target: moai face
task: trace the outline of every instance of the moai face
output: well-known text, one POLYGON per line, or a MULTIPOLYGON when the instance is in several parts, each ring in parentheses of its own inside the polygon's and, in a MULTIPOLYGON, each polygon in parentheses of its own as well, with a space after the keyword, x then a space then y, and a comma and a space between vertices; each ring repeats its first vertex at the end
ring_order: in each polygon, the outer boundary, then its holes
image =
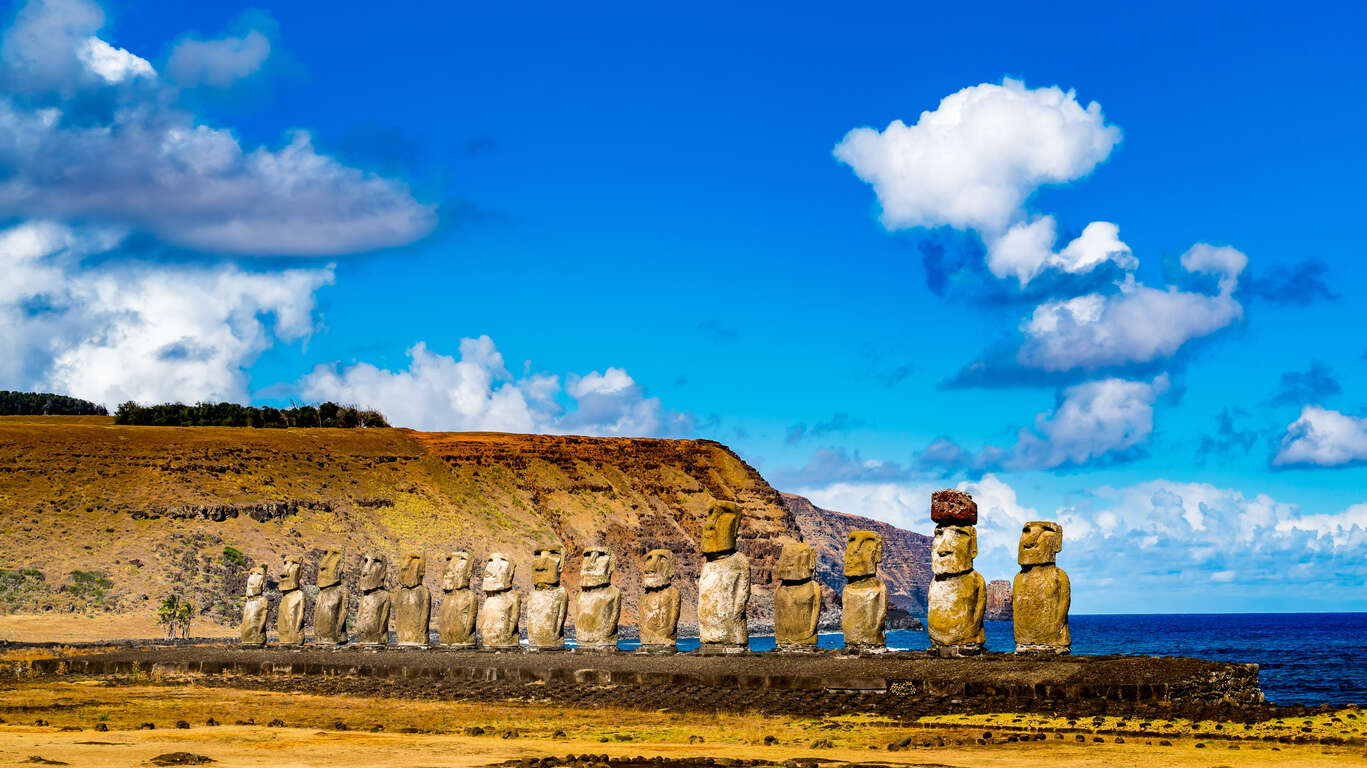
POLYGON ((848 537, 844 563, 844 574, 847 578, 875 576, 883 555, 883 539, 880 534, 870 531, 852 531, 848 537))
POLYGON ((485 593, 504 591, 511 589, 515 573, 515 567, 503 553, 495 552, 490 554, 485 566, 482 583, 482 588, 485 593))
POLYGON ((330 587, 342 581, 342 570, 343 562, 342 551, 335 549, 327 549, 319 562, 318 570, 317 587, 322 588, 330 587))
POLYGON ((605 547, 592 547, 585 550, 580 575, 580 587, 597 587, 609 584, 614 568, 612 555, 605 547))
POLYGON ((946 525, 937 527, 932 544, 932 570, 934 574, 952 574, 965 572, 971 570, 977 553, 976 532, 975 527, 946 525))
POLYGON ((785 543, 780 553, 777 566, 777 576, 784 581, 802 581, 809 580, 814 576, 815 560, 815 552, 811 546, 802 542, 790 541, 785 543))
POLYGON ((1047 521, 1032 521, 1025 524, 1020 539, 1018 551, 1018 563, 1023 566, 1053 563, 1062 546, 1062 527, 1058 523, 1047 521))
POLYGON ((370 592, 383 587, 387 573, 387 559, 382 555, 367 555, 363 564, 358 584, 359 589, 363 592, 370 592))
POLYGON ((252 571, 247 578, 246 591, 247 597, 262 596, 266 579, 267 569, 266 565, 262 564, 252 571))
POLYGON ((468 588, 472 573, 473 563, 469 553, 462 551, 450 552, 446 557, 446 563, 441 586, 443 591, 451 591, 468 588))
POLYGON ((281 575, 279 581, 279 590, 284 591, 292 591, 300 588, 300 579, 302 568, 302 558, 298 555, 287 555, 284 559, 281 575))
POLYGON ((421 585, 425 577, 425 570, 426 562, 425 553, 407 553, 404 558, 399 577, 400 585, 405 588, 412 588, 421 585))
POLYGON ((554 587, 560 585, 564 556, 564 550, 558 547, 545 547, 534 550, 533 567, 533 585, 540 587, 554 587))
POLYGON ((704 554, 726 553, 735 549, 741 512, 737 504, 730 502, 716 502, 710 509, 704 526, 701 546, 704 554))
POLYGON ((646 554, 644 567, 642 573, 642 582, 643 588, 652 589, 664 588, 670 585, 675 577, 676 569, 672 551, 664 549, 653 549, 646 554))

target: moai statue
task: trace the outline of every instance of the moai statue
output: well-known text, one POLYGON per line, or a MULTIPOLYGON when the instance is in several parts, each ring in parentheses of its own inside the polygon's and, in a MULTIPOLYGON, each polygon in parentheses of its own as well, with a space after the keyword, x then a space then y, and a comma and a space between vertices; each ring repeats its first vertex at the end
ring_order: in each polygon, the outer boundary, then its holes
POLYGON ((439 643, 444 647, 455 649, 466 649, 476 647, 475 629, 477 612, 475 595, 470 588, 473 562, 469 553, 462 551, 448 553, 441 585, 443 596, 437 618, 439 643))
POLYGON ((267 571, 267 566, 262 564, 248 574, 241 630, 241 644, 252 646, 264 646, 266 642, 266 624, 268 609, 267 599, 264 594, 267 571))
POLYGON ((933 578, 928 591, 928 608, 927 625, 934 652, 943 657, 972 655, 982 652, 985 640, 983 622, 986 603, 986 585, 982 576, 972 569, 977 552, 977 538, 976 534, 977 506, 966 492, 943 489, 932 494, 932 519, 937 523, 932 544, 931 559, 933 578))
POLYGON ((348 591, 342 579, 343 555, 339 549, 328 549, 324 553, 318 567, 317 585, 320 591, 315 604, 314 619, 314 645, 344 645, 347 641, 345 626, 347 611, 348 591))
POLYGON ((479 630, 481 647, 489 650, 502 651, 519 650, 519 626, 521 611, 521 600, 513 585, 515 566, 503 553, 495 552, 490 554, 485 567, 482 584, 485 600, 479 611, 479 630))
POLYGON ((576 648, 583 651, 617 651, 618 625, 621 609, 621 591, 610 583, 614 565, 611 553, 604 547, 590 547, 585 550, 581 568, 575 627, 576 648))
POLYGON ((280 646, 302 646, 304 641, 305 597, 301 582, 302 560, 299 555, 293 554, 285 557, 282 571, 278 584, 282 596, 277 610, 278 618, 277 626, 280 646))
POLYGON ((568 608, 568 595, 561 583, 564 555, 563 549, 556 547, 544 547, 534 550, 533 567, 533 591, 527 595, 527 630, 529 650, 536 651, 562 650, 564 646, 564 629, 568 608))
POLYGON ((887 587, 876 575, 883 556, 883 537, 876 532, 857 530, 849 533, 844 562, 844 574, 848 582, 842 593, 842 629, 846 651, 859 652, 881 652, 886 650, 885 625, 887 614, 887 587))
POLYGON ((425 577, 426 559, 424 552, 406 554, 399 574, 400 588, 394 595, 394 616, 397 644, 406 647, 427 647, 430 643, 431 593, 423 582, 425 577))
POLYGON ((1012 597, 1014 631, 1017 653, 1070 653, 1071 640, 1068 618, 1071 599, 1070 583, 1066 573, 1055 564, 1056 557, 1062 546, 1062 527, 1057 522, 1033 521, 1025 524, 1019 543, 1018 560, 1022 570, 1014 577, 1012 597))
POLYGON ((650 654, 665 654, 677 652, 677 627, 680 614, 681 600, 678 588, 674 586, 675 566, 673 552, 665 549, 655 549, 647 553, 642 574, 642 594, 638 607, 638 627, 641 646, 637 653, 650 654))
POLYGON ((810 545, 796 541, 788 541, 782 546, 776 572, 782 584, 774 591, 774 627, 777 650, 785 652, 808 652, 816 649, 819 622, 822 605, 820 586, 813 580, 816 559, 814 550, 810 545))
POLYGON ((741 511, 733 502, 716 502, 710 509, 703 529, 702 551, 706 560, 700 572, 698 616, 700 635, 700 651, 707 653, 742 653, 748 650, 748 627, 746 613, 750 592, 750 569, 747 557, 736 550, 741 511))
POLYGON ((389 641, 389 626, 392 607, 392 596, 385 586, 388 564, 387 559, 382 555, 368 555, 362 567, 358 585, 362 594, 360 599, 356 621, 357 644, 373 648, 385 647, 389 641))

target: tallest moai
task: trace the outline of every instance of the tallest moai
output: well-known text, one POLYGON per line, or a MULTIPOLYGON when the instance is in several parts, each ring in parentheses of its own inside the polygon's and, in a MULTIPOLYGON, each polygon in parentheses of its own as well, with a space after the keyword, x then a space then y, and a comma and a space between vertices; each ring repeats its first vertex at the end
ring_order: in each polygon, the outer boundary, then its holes
POLYGON ((933 578, 929 587, 927 624, 934 651, 941 656, 975 655, 982 652, 985 641, 983 622, 986 603, 986 585, 982 576, 972 568, 977 552, 976 522, 978 514, 977 505, 968 493, 956 490, 941 490, 933 493, 931 515, 936 525, 931 554, 933 578))

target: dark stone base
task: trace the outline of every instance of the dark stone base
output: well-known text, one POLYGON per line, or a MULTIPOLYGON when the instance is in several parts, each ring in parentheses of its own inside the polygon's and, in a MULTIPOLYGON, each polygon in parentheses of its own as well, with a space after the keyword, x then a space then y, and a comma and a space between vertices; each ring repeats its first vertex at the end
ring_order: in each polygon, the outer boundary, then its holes
POLYGON ((611 644, 577 646, 572 650, 576 653, 589 654, 612 654, 620 651, 615 642, 611 644))
POLYGON ((819 650, 815 643, 776 643, 776 650, 781 653, 798 654, 816 654, 819 650))
POLYGON ((748 645, 721 643, 701 643, 699 648, 697 654, 703 656, 736 655, 743 655, 749 653, 748 645))
POLYGON ((679 652, 676 644, 653 644, 649 645, 642 645, 634 652, 639 655, 650 655, 655 656, 676 654, 679 652))
POLYGON ((568 649, 563 645, 549 646, 528 645, 525 649, 527 653, 553 653, 564 652, 568 649))
POLYGON ((931 655, 940 658, 956 658, 963 657, 978 656, 984 653, 984 645, 974 643, 968 644, 941 646, 933 646, 929 651, 931 655))
POLYGON ((846 645, 842 650, 843 655, 860 656, 876 656, 888 653, 887 645, 856 644, 854 645, 846 645))
POLYGON ((1068 655, 1072 654, 1070 646, 1037 645, 1035 644, 1017 644, 1015 648, 1015 653, 1025 655, 1055 656, 1068 655))
POLYGON ((479 645, 476 650, 482 653, 522 653, 522 646, 518 645, 498 646, 491 646, 479 645))

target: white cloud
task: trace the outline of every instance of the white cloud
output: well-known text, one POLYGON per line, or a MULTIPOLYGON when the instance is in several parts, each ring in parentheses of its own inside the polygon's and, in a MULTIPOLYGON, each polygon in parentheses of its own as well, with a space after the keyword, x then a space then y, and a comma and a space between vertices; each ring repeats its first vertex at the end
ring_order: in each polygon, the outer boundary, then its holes
POLYGON ((156 72, 149 62, 123 49, 114 47, 97 37, 91 36, 77 50, 77 57, 90 71, 99 76, 107 83, 115 84, 137 77, 155 77, 156 72))
POLYGON ((573 407, 567 410, 560 403, 562 389, 558 375, 538 374, 515 380, 506 368, 502 357, 489 336, 461 340, 460 359, 432 352, 421 341, 407 352, 412 360, 407 370, 390 371, 362 362, 343 369, 320 364, 300 382, 305 396, 317 400, 330 399, 379 409, 393 425, 426 430, 576 433, 604 436, 676 436, 692 432, 692 417, 665 410, 657 398, 646 397, 642 388, 622 369, 613 367, 602 373, 594 371, 582 376, 570 375, 562 393, 573 407))
POLYGON ((1306 405, 1297 419, 1289 425, 1273 461, 1275 466, 1312 466, 1331 467, 1367 460, 1367 420, 1313 405, 1306 405))
POLYGON ((1138 263, 1131 250, 1118 236, 1118 228, 1115 224, 1099 221, 1088 224, 1080 235, 1058 252, 1053 251, 1057 239, 1055 219, 1051 216, 1040 216, 1031 221, 1018 223, 999 236, 989 237, 987 244, 987 263, 990 271, 999 278, 1015 276, 1023 288, 1048 268, 1071 274, 1084 274, 1109 261, 1127 271, 1136 268, 1138 263))
POLYGON ((1036 416, 1034 432, 1022 430, 1013 454, 1006 464, 1015 468, 1050 468, 1066 465, 1082 465, 1126 450, 1146 442, 1153 430, 1153 403, 1168 387, 1167 375, 1162 375, 1150 383, 1111 378, 1085 382, 1065 389, 1062 401, 1052 413, 1036 416))
POLYGON ((317 255, 348 253, 406 244, 428 234, 436 224, 435 207, 417 202, 405 184, 352 168, 315 151, 309 133, 295 130, 279 149, 243 147, 230 131, 205 125, 194 116, 174 106, 176 91, 156 80, 148 62, 92 36, 103 23, 103 12, 85 0, 34 0, 23 7, 5 36, 2 60, 6 80, 44 103, 40 108, 13 97, 0 97, 0 209, 10 217, 92 221, 149 232, 170 244, 210 252, 242 254, 317 255), (80 94, 92 89, 113 106, 93 118, 80 94))
POLYGON ((1220 291, 1215 295, 1184 291, 1171 287, 1164 291, 1148 287, 1128 277, 1113 294, 1096 293, 1040 304, 1020 327, 1026 338, 1016 357, 1019 364, 1050 371, 1093 369, 1147 362, 1171 356, 1187 342, 1215 332, 1242 318, 1242 306, 1232 295, 1247 258, 1233 248, 1217 248, 1199 243, 1182 256, 1182 263, 1189 271, 1213 274, 1219 278, 1220 291))
POLYGON ((1022 82, 1007 78, 999 85, 986 83, 966 88, 943 99, 936 110, 924 112, 913 126, 896 119, 882 132, 867 127, 851 130, 835 148, 834 155, 874 188, 883 209, 882 222, 890 229, 947 225, 993 232, 1003 230, 1019 215, 1024 202, 1038 186, 1068 182, 1085 176, 1107 157, 1120 138, 1120 129, 1106 123, 1099 104, 1093 101, 1084 108, 1073 93, 1056 87, 1027 89, 1022 82))
POLYGON ((0 362, 0 377, 11 388, 57 391, 113 406, 125 400, 150 402, 247 399, 247 366, 277 340, 296 341, 312 333, 315 290, 333 280, 332 268, 250 272, 230 266, 210 268, 144 264, 84 265, 82 258, 117 246, 118 232, 80 231, 48 222, 28 222, 0 233, 0 271, 8 277, 0 292, 0 348, 7 350, 0 362))
POLYGON ((174 47, 167 61, 167 74, 179 84, 189 87, 205 85, 217 88, 225 88, 257 72, 271 54, 271 44, 269 38, 259 30, 253 29, 240 36, 229 36, 211 40, 185 39, 174 47))
POLYGON ((914 126, 895 120, 882 132, 867 127, 851 130, 835 148, 833 154, 873 187, 883 210, 882 221, 887 229, 948 226, 978 231, 988 247, 988 269, 999 278, 1016 276, 1022 288, 1048 267, 1081 274, 1109 260, 1131 270, 1135 263, 1114 224, 1094 222, 1061 252, 1054 252, 1056 223, 1051 216, 1028 218, 1024 209, 1027 199, 1039 186, 1064 183, 1084 177, 1107 158, 1120 139, 1120 129, 1107 123, 1096 101, 1082 107, 1074 93, 1056 87, 1029 89, 1021 82, 1007 78, 1000 85, 985 83, 964 89, 943 99, 936 110, 923 112, 914 126))

